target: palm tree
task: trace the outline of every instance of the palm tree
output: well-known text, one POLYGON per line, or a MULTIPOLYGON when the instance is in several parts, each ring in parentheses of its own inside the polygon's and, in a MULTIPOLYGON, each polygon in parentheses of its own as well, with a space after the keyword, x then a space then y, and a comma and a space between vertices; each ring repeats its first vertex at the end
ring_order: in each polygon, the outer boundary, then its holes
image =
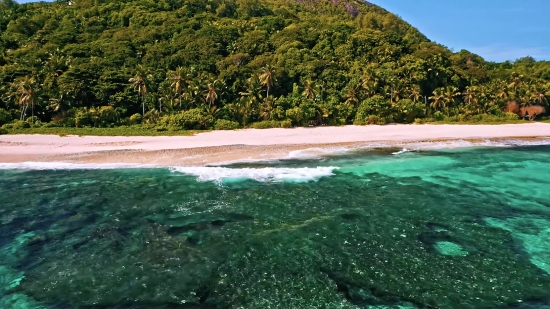
POLYGON ((543 103, 547 103, 548 102, 546 96, 544 92, 539 86, 536 86, 534 87, 532 92, 534 97, 534 101, 536 101, 539 105, 543 105, 543 103))
POLYGON ((69 105, 68 103, 69 103, 67 99, 64 94, 62 94, 57 98, 50 98, 48 108, 52 110, 54 112, 59 112, 63 113, 69 105))
POLYGON ((430 105, 432 108, 436 110, 441 108, 445 108, 446 101, 445 100, 445 96, 443 90, 440 88, 437 89, 433 91, 433 96, 429 97, 429 99, 433 101, 430 105))
POLYGON ((474 86, 468 86, 465 91, 466 92, 462 93, 464 102, 468 104, 469 106, 472 102, 473 103, 477 105, 478 101, 477 99, 476 92, 477 88, 474 86))
POLYGON ((262 85, 258 76, 253 76, 247 80, 246 91, 242 92, 239 92, 239 95, 249 97, 251 100, 256 101, 261 101, 263 98, 261 93, 262 89, 262 85))
POLYGON ((345 100, 345 102, 343 103, 350 105, 358 105, 360 100, 359 97, 359 89, 361 85, 360 84, 358 85, 352 86, 348 88, 348 90, 344 96, 345 100))
POLYGON ((38 86, 34 77, 25 76, 11 84, 15 91, 11 94, 16 98, 18 104, 22 106, 22 108, 20 116, 20 120, 25 120, 26 110, 30 104, 32 112, 31 116, 34 123, 34 106, 36 102, 37 98, 37 88, 38 86))
POLYGON ((266 97, 263 101, 260 106, 260 116, 265 120, 269 120, 271 116, 272 111, 274 110, 274 102, 273 98, 266 97))
POLYGON ((459 90, 456 87, 452 86, 447 86, 446 88, 445 86, 444 99, 446 104, 451 104, 455 102, 456 98, 456 96, 460 94, 460 93, 456 92, 459 90))
POLYGON ((207 84, 207 89, 205 90, 206 96, 205 94, 205 99, 208 104, 209 108, 213 107, 212 106, 218 98, 218 95, 215 88, 215 84, 217 83, 217 80, 212 83, 207 84))
MULTIPOLYGON (((161 83, 158 90, 159 102, 159 111, 161 114, 163 109, 162 105, 164 101, 166 107, 166 103, 171 103, 167 106, 171 107, 173 103, 174 93, 172 90, 172 85, 166 82, 162 82, 164 83, 161 83)), ((180 96, 180 107, 181 105, 181 94, 180 96)))
POLYGON ((314 82, 310 79, 307 79, 304 85, 304 91, 303 89, 302 95, 308 99, 314 99, 316 96, 316 92, 314 88, 315 88, 314 82))
POLYGON ((400 100, 402 98, 404 90, 403 85, 401 82, 398 82, 394 85, 392 85, 391 90, 391 101, 394 102, 394 101, 396 102, 400 100))
POLYGON ((145 116, 145 99, 144 101, 145 96, 148 92, 147 90, 148 78, 151 78, 151 75, 146 73, 146 71, 143 67, 142 65, 138 65, 137 72, 135 76, 129 79, 129 81, 134 89, 138 91, 138 95, 140 96, 142 103, 143 108, 142 112, 142 116, 145 116))
POLYGON ((420 98, 421 97, 420 90, 419 86, 415 85, 409 88, 408 87, 409 95, 408 97, 416 103, 420 98))
POLYGON ((514 90, 514 94, 517 94, 518 89, 520 85, 521 85, 523 81, 522 81, 524 76, 513 72, 512 75, 511 81, 508 87, 513 89, 514 90))
POLYGON ((171 86, 173 89, 175 94, 178 96, 179 100, 179 107, 181 110, 182 102, 182 94, 185 82, 186 77, 186 73, 184 68, 182 67, 177 67, 175 71, 171 72, 170 73, 169 78, 172 82, 171 86))
POLYGON ((270 89, 273 85, 274 81, 274 77, 273 75, 275 71, 274 70, 270 65, 266 65, 266 66, 262 68, 262 73, 259 77, 260 83, 267 88, 266 95, 266 97, 269 97, 269 91, 270 89))
POLYGON ((501 85, 499 88, 497 95, 498 98, 504 101, 505 100, 509 99, 510 97, 507 85, 501 85))

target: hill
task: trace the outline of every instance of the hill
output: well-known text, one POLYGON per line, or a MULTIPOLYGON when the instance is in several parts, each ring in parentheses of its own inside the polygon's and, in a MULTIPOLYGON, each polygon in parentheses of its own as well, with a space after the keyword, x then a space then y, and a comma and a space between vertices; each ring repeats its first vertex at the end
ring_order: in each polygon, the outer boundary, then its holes
POLYGON ((514 100, 524 107, 533 104, 546 105, 549 94, 550 62, 537 62, 528 57, 512 63, 491 63, 468 51, 454 52, 429 40, 416 29, 390 12, 367 2, 348 0, 189 0, 134 1, 74 0, 19 5, 9 0, 1 0, 0 5, 0 124, 7 128, 44 125, 49 126, 106 127, 140 124, 161 129, 228 129, 246 126, 259 127, 305 125, 312 122, 329 124, 411 122, 415 119, 461 121, 480 119, 510 119, 516 117, 502 112, 505 103, 514 100))

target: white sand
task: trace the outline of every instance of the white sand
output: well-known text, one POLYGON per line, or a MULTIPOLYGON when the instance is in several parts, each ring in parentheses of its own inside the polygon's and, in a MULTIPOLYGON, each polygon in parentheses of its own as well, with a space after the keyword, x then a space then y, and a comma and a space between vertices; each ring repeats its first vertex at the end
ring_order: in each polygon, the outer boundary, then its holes
MULTIPOLYGON (((213 156, 218 153, 217 161, 222 161, 227 149, 232 149, 233 155, 224 159, 233 160, 241 158, 253 158, 260 155, 271 157, 279 156, 286 150, 302 149, 319 145, 327 147, 333 144, 380 142, 390 143, 397 142, 434 141, 460 139, 467 140, 486 139, 550 137, 550 124, 539 123, 494 125, 402 125, 326 127, 258 130, 252 129, 233 131, 216 131, 189 136, 124 137, 84 136, 85 137, 72 136, 62 137, 54 135, 0 135, 0 162, 11 162, 36 161, 42 159, 46 161, 58 160, 63 156, 86 153, 99 162, 112 162, 119 159, 125 162, 148 163, 154 158, 159 159, 159 151, 182 150, 177 157, 180 161, 194 154, 213 156), (132 152, 121 157, 120 151, 132 152), (209 147, 197 152, 192 152, 202 147, 209 147), (108 151, 118 151, 118 156, 108 151)), ((208 162, 213 160, 206 159, 195 163, 208 162)))

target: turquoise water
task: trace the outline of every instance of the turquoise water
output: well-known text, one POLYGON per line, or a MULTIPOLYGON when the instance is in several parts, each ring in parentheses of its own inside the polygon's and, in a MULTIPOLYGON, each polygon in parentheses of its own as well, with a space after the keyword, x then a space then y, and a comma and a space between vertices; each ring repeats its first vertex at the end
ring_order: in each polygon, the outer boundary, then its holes
POLYGON ((301 160, 213 167, 166 169, 82 169, 73 165, 63 165, 61 170, 16 170, 5 164, 0 173, 0 308, 348 308, 550 308, 550 146, 486 148, 394 153, 395 149, 358 151, 319 160, 301 160))

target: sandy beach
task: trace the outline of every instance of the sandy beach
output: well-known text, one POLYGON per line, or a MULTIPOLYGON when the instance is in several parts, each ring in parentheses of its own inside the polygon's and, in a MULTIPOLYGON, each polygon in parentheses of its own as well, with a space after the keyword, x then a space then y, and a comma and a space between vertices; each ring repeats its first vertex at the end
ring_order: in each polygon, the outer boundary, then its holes
POLYGON ((513 140, 540 142, 550 141, 550 124, 538 123, 494 125, 403 125, 326 127, 258 130, 252 129, 232 131, 216 131, 189 136, 119 137, 91 136, 21 135, 0 135, 0 163, 42 162, 103 163, 121 163, 152 164, 161 166, 218 164, 232 162, 289 158, 298 153, 313 155, 324 154, 340 150, 367 147, 421 147, 428 148, 432 145, 455 147, 462 146, 491 145, 513 140))

